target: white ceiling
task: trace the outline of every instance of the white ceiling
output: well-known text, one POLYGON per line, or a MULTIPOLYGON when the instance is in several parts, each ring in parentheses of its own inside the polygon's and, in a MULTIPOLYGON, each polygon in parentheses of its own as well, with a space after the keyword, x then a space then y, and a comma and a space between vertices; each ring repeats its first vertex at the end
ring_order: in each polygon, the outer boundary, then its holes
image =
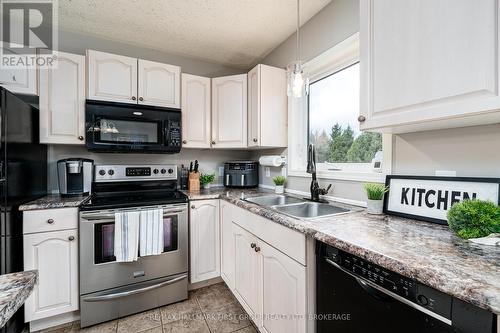
MULTIPOLYGON (((257 62, 294 32, 296 21, 296 0, 59 0, 59 29, 69 31, 92 35, 175 54, 182 55, 240 68, 247 68, 257 62)), ((305 22, 332 0, 301 0, 301 23, 305 22)))

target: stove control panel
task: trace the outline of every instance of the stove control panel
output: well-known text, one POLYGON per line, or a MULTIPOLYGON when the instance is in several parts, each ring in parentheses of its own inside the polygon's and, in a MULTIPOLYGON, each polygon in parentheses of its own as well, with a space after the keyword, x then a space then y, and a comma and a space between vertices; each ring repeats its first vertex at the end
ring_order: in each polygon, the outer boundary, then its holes
POLYGON ((94 181, 99 182, 123 181, 166 180, 177 180, 177 165, 166 165, 162 164, 160 165, 96 165, 94 173, 94 181))

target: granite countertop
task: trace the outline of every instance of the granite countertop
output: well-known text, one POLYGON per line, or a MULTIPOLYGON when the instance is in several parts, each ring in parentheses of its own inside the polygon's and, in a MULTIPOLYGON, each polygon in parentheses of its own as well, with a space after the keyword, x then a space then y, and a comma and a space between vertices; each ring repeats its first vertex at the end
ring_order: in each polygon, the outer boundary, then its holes
POLYGON ((12 316, 24 303, 27 298, 31 293, 37 281, 38 275, 37 271, 26 271, 10 274, 0 275, 0 328, 2 328, 12 316))
POLYGON ((219 188, 192 193, 186 192, 191 200, 219 198, 232 203, 251 212, 303 233, 318 240, 363 258, 381 266, 416 280, 458 298, 500 315, 500 247, 474 244, 457 237, 445 226, 387 215, 371 215, 358 207, 351 207, 356 211, 348 214, 307 220, 292 218, 267 208, 242 200, 242 195, 248 197, 274 193, 272 191, 259 189, 243 190, 219 188))
POLYGON ((51 194, 46 196, 22 205, 19 208, 20 211, 35 210, 45 209, 62 208, 78 207, 91 197, 89 196, 76 196, 64 197, 58 194, 51 194))

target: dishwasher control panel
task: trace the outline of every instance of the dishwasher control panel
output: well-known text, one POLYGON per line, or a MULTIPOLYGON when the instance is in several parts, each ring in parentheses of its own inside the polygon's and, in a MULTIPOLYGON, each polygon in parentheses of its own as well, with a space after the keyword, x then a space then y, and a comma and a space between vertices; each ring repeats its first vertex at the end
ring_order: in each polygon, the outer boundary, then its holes
POLYGON ((417 305, 442 316, 446 318, 451 318, 451 309, 452 297, 428 286, 419 283, 413 279, 409 278, 397 273, 386 269, 369 261, 336 248, 329 246, 323 248, 323 256, 341 267, 344 271, 349 273, 353 276, 369 282, 408 300, 417 305))

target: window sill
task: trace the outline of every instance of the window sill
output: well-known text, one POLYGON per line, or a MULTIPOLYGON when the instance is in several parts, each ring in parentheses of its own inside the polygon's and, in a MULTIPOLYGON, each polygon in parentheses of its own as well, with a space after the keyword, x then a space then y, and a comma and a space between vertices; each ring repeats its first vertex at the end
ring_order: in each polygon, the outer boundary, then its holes
MULTIPOLYGON (((368 172, 364 173, 364 172, 332 171, 317 171, 317 178, 324 179, 361 182, 366 182, 385 183, 386 175, 382 173, 368 172)), ((294 171, 288 173, 288 176, 301 177, 306 177, 310 179, 311 175, 305 172, 294 171)))

